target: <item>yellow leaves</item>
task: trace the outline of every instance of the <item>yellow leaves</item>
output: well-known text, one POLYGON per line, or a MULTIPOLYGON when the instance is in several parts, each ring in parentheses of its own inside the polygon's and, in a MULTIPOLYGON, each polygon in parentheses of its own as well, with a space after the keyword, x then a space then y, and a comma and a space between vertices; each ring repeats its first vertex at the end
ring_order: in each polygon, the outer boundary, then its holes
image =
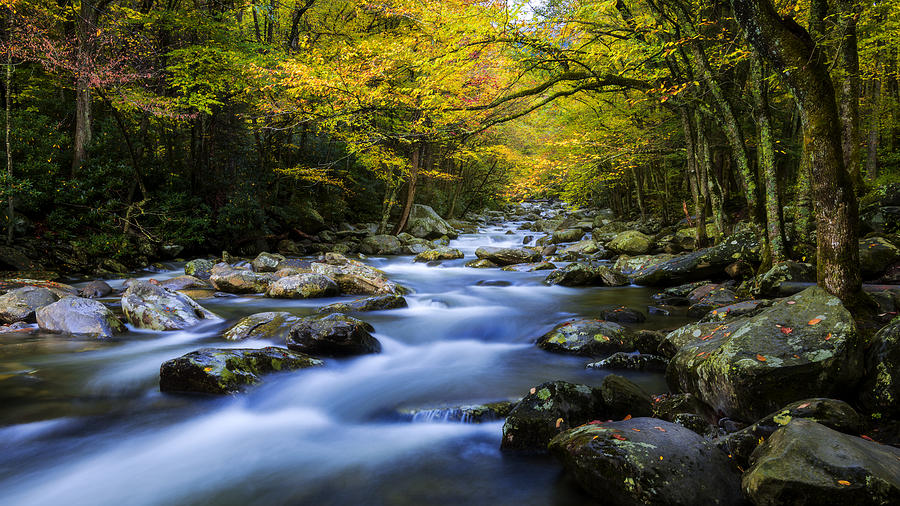
POLYGON ((844 486, 850 486, 851 484, 851 482, 846 480, 838 480, 837 483, 844 486))

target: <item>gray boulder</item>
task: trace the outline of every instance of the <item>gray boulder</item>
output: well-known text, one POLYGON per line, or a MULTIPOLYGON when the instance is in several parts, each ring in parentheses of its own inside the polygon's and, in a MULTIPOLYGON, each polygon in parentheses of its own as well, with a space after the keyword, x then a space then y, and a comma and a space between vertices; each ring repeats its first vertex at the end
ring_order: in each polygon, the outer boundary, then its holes
POLYGON ((497 265, 502 266, 523 263, 532 263, 541 261, 541 255, 539 252, 526 248, 478 247, 475 252, 476 256, 480 259, 485 259, 490 261, 497 265))
POLYGON ((359 248, 362 253, 370 255, 394 255, 403 253, 403 245, 397 237, 391 235, 383 234, 379 235, 368 236, 361 241, 359 248))
POLYGON ((604 265, 598 265, 581 262, 573 262, 561 269, 557 269, 548 274, 543 283, 550 285, 573 286, 623 286, 628 284, 628 280, 623 276, 604 265))
POLYGON ((675 257, 663 262, 654 264, 638 270, 632 274, 634 283, 642 285, 672 285, 705 279, 710 277, 723 275, 726 267, 738 260, 756 261, 759 257, 760 245, 758 236, 751 232, 743 232, 730 236, 715 246, 675 257))
POLYGON ((411 235, 419 238, 430 239, 435 239, 445 236, 454 239, 458 237, 457 231, 434 211, 431 207, 418 204, 414 204, 407 222, 406 231, 411 235))
POLYGON ((315 355, 340 356, 376 353, 381 352, 381 344, 369 333, 375 330, 370 324, 352 317, 339 313, 333 313, 325 316, 304 318, 292 327, 286 342, 289 349, 315 355))
POLYGON ((266 292, 266 297, 277 298, 302 299, 326 297, 332 297, 340 294, 340 289, 337 283, 333 279, 321 274, 306 273, 282 277, 270 284, 266 292))
POLYGON ((260 252, 257 256, 251 263, 253 271, 262 273, 269 272, 274 272, 278 270, 280 263, 287 259, 281 254, 274 254, 266 252, 260 252))
POLYGON ((629 255, 643 255, 649 252, 653 246, 653 239, 650 237, 636 230, 628 230, 620 233, 611 241, 606 245, 607 248, 617 253, 629 255))
POLYGON ((100 302, 84 298, 70 296, 63 298, 56 302, 39 308, 35 311, 37 323, 39 327, 46 330, 76 334, 87 334, 99 337, 110 337, 118 333, 124 332, 126 328, 110 309, 100 302))
POLYGON ((35 321, 35 311, 39 308, 53 303, 59 300, 59 297, 49 289, 41 287, 28 286, 14 289, 0 296, 0 322, 5 323, 12 323, 20 321, 35 321))
POLYGON ((211 272, 214 264, 211 260, 205 259, 197 259, 189 261, 185 264, 184 271, 186 275, 194 276, 194 277, 205 280, 210 278, 211 272))
POLYGON ((184 329, 200 323, 204 320, 222 320, 218 316, 199 305, 192 298, 177 292, 173 292, 154 284, 146 282, 138 282, 130 285, 122 296, 122 306, 126 319, 136 327, 163 331, 184 329))
POLYGON ((270 285, 276 278, 272 273, 259 273, 244 269, 237 269, 226 263, 220 263, 213 266, 209 280, 217 290, 229 293, 242 294, 265 293, 270 285))
POLYGON ((283 340, 288 337, 290 329, 300 318, 288 312, 264 312, 250 315, 242 318, 230 328, 225 331, 222 337, 227 340, 234 341, 250 339, 283 340))
POLYGON ((604 409, 603 399, 599 388, 559 381, 545 383, 533 388, 510 412, 504 424, 500 450, 515 450, 542 453, 547 451, 547 444, 554 436, 563 431, 602 416, 604 409))
POLYGON ((340 313, 377 311, 409 307, 405 297, 398 295, 384 295, 379 296, 368 297, 347 302, 340 302, 321 307, 318 312, 325 313, 336 312, 340 313))

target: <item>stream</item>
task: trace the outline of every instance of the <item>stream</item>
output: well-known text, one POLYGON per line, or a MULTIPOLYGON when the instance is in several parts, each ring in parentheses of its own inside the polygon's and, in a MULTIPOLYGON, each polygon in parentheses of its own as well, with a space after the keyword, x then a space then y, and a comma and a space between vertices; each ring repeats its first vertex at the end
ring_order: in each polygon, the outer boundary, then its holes
MULTIPOLYGON (((372 257, 365 261, 412 290, 405 309, 356 314, 373 325, 384 350, 377 355, 325 360, 325 367, 266 376, 264 384, 243 394, 223 398, 159 393, 159 364, 201 347, 261 347, 274 344, 266 341, 227 342, 218 336, 238 318, 261 311, 289 311, 299 315, 312 314, 319 306, 356 297, 283 301, 259 296, 231 296, 198 301, 227 320, 182 331, 160 332, 133 329, 111 341, 47 334, 0 334, 0 505, 211 504, 224 505, 318 504, 415 505, 423 504, 562 505, 587 503, 591 499, 562 477, 561 467, 550 457, 500 453, 502 421, 475 424, 447 421, 438 413, 421 421, 398 416, 398 409, 447 407, 519 398, 535 385, 557 379, 599 386, 608 371, 584 369, 588 359, 544 352, 534 345, 535 339, 568 317, 596 317, 602 305, 625 305, 646 312, 652 290, 634 286, 617 288, 566 288, 541 284, 548 271, 525 273, 463 267, 479 246, 519 246, 528 232, 517 229, 521 222, 510 222, 462 235, 450 244, 467 256, 435 267, 412 263, 412 256, 372 257)), ((666 392, 662 374, 619 372, 652 393, 666 392)), ((674 328, 682 318, 650 315, 640 328, 674 328)), ((142 279, 174 277, 184 272, 175 264, 170 272, 140 274, 142 279)), ((109 285, 120 289, 123 280, 112 280, 109 285)))

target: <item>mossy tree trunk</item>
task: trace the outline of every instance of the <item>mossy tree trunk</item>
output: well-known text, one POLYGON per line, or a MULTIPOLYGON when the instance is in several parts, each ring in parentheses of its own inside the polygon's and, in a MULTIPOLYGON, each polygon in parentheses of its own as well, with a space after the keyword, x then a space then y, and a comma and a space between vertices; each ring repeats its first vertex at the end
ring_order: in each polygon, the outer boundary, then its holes
POLYGON ((790 89, 798 105, 803 129, 804 145, 808 159, 817 227, 817 283, 852 307, 858 306, 862 296, 857 235, 858 207, 850 176, 846 169, 842 148, 841 124, 832 81, 821 53, 807 32, 792 19, 781 19, 770 0, 731 0, 735 17, 744 30, 749 41, 762 58, 773 66, 790 89))

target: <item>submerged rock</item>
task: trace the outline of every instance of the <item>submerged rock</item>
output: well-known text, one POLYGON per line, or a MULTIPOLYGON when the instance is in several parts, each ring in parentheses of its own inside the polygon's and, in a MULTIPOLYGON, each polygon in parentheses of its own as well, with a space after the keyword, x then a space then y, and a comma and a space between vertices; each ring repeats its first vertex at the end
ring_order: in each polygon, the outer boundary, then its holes
POLYGON ((404 409, 398 410, 403 417, 409 417, 412 422, 417 423, 452 422, 469 423, 483 423, 498 420, 507 416, 515 404, 507 400, 492 403, 447 407, 404 409))
POLYGON ((604 504, 621 505, 647 504, 684 505, 743 505, 745 501, 741 494, 739 473, 725 455, 710 442, 692 431, 679 425, 652 418, 634 418, 618 422, 595 422, 568 430, 553 438, 549 446, 550 451, 583 488, 604 504))
POLYGON ((369 297, 347 302, 340 302, 332 304, 319 308, 318 312, 324 313, 335 312, 345 313, 348 312, 362 312, 395 309, 408 307, 408 303, 404 297, 400 295, 383 295, 379 296, 369 297))
POLYGON ((340 294, 340 289, 337 283, 333 279, 321 274, 306 273, 283 277, 270 284, 266 292, 266 297, 277 298, 302 299, 328 297, 333 297, 340 294))
POLYGON ((0 296, 0 322, 5 323, 12 323, 20 321, 35 321, 35 311, 40 308, 58 301, 59 297, 49 289, 41 287, 28 286, 11 290, 0 296))
POLYGON ((550 285, 573 286, 623 286, 628 284, 628 280, 623 276, 604 265, 596 265, 580 262, 574 262, 561 269, 554 270, 545 278, 544 283, 550 285))
POLYGON ((306 368, 323 365, 322 361, 303 354, 276 347, 267 347, 260 349, 224 349, 204 348, 165 362, 160 366, 160 391, 165 392, 192 392, 210 394, 227 394, 236 393, 261 382, 261 375, 274 372, 306 368))
POLYGON ((54 303, 36 309, 36 320, 39 327, 46 330, 76 334, 87 334, 102 337, 109 337, 125 331, 125 325, 101 302, 83 298, 70 296, 65 297, 54 303))
POLYGON ((524 272, 531 272, 556 269, 556 266, 552 263, 548 261, 543 261, 541 262, 509 265, 501 268, 501 270, 507 271, 524 272))
POLYGON ((340 356, 377 353, 381 351, 381 346, 378 340, 369 333, 375 329, 371 325, 361 320, 339 313, 333 313, 325 316, 307 317, 296 323, 291 329, 286 342, 289 349, 314 355, 335 356, 340 356))
POLYGON ((222 337, 227 340, 235 341, 249 339, 257 339, 280 340, 286 339, 292 326, 298 321, 299 317, 287 312, 264 312, 250 315, 242 318, 230 328, 225 331, 222 337))
POLYGON ((194 300, 187 296, 179 293, 170 291, 157 285, 146 282, 137 282, 130 285, 122 296, 122 307, 126 318, 129 322, 137 327, 163 331, 183 329, 197 324, 204 320, 222 320, 218 316, 199 305, 194 300))

